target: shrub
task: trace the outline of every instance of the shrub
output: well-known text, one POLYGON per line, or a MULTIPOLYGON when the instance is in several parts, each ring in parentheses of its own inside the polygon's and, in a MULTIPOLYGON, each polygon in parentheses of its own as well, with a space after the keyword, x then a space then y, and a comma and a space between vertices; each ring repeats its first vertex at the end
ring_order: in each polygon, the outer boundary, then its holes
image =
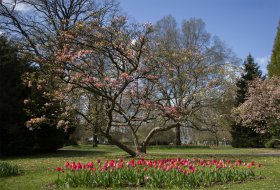
POLYGON ((280 144, 280 140, 275 138, 276 137, 272 137, 272 139, 271 139, 265 143, 265 147, 268 148, 276 148, 274 147, 278 144, 280 144))
POLYGON ((57 129, 56 127, 47 125, 44 125, 39 129, 34 130, 34 134, 35 144, 34 151, 37 152, 53 152, 60 148, 62 148, 65 143, 65 131, 64 133, 63 129, 57 129))
POLYGON ((5 177, 19 175, 21 172, 17 165, 12 165, 6 162, 0 162, 0 177, 5 177))

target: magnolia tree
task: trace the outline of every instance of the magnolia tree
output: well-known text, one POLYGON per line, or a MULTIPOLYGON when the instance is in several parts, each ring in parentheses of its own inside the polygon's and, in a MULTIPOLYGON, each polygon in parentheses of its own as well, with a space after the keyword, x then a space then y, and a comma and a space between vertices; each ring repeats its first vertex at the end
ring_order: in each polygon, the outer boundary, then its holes
MULTIPOLYGON (((97 133, 105 138, 111 143, 116 145, 133 156, 138 153, 131 149, 112 136, 112 131, 125 127, 129 131, 133 138, 134 144, 138 152, 145 152, 145 148, 150 139, 155 133, 154 129, 145 139, 140 141, 137 134, 139 128, 145 123, 155 119, 158 115, 157 110, 161 108, 155 105, 156 95, 154 89, 154 82, 158 77, 155 73, 157 65, 154 55, 149 49, 148 37, 152 30, 152 26, 148 24, 141 26, 127 24, 126 17, 115 17, 111 22, 104 26, 99 26, 97 20, 87 26, 81 22, 76 25, 75 29, 65 35, 67 39, 63 48, 57 52, 54 63, 47 60, 41 60, 46 64, 52 65, 52 70, 59 81, 63 81, 67 86, 67 93, 72 92, 78 89, 97 96, 104 107, 107 122, 105 126, 98 126, 97 133)), ((90 122, 89 118, 81 112, 80 113, 84 119, 90 122)), ((166 130, 166 127, 161 127, 155 131, 166 130)))
POLYGON ((273 77, 265 80, 258 79, 254 80, 250 85, 248 91, 248 97, 246 101, 234 110, 234 114, 238 122, 242 122, 246 126, 250 127, 259 133, 270 133, 268 134, 279 136, 280 128, 280 122, 279 124, 280 118, 280 77, 273 77))

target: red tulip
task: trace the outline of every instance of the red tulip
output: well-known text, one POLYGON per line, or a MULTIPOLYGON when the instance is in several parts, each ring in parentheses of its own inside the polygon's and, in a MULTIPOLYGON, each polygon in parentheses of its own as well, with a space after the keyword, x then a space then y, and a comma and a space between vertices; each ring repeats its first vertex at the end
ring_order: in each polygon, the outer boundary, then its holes
POLYGON ((212 164, 213 166, 216 162, 217 164, 217 160, 213 159, 215 160, 212 160, 212 164))
POLYGON ((191 173, 194 173, 195 169, 193 166, 189 166, 189 169, 191 173))
POLYGON ((76 163, 74 162, 72 162, 71 167, 72 168, 76 166, 76 163))
POLYGON ((242 161, 239 159, 238 162, 239 166, 240 165, 242 161))
POLYGON ((105 167, 104 165, 104 170, 107 171, 108 169, 107 164, 105 167))
POLYGON ((113 160, 111 160, 109 164, 110 167, 114 167, 115 165, 115 161, 113 160))
POLYGON ((59 168, 58 166, 56 169, 57 172, 60 172, 61 170, 60 166, 59 168))
POLYGON ((94 164, 92 161, 91 162, 86 165, 91 168, 94 164))
POLYGON ((77 163, 77 168, 80 169, 82 169, 82 166, 80 162, 77 163))
POLYGON ((69 162, 66 162, 65 165, 65 167, 68 167, 70 165, 69 162))
POLYGON ((121 162, 119 164, 119 168, 123 168, 124 164, 125 163, 121 162))

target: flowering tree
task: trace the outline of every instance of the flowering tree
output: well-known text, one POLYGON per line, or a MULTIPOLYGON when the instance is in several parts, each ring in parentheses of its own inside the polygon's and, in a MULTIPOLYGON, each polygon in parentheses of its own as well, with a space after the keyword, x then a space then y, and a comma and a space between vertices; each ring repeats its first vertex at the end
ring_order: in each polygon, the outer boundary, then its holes
MULTIPOLYGON (((102 103, 106 112, 107 125, 103 127, 99 127, 98 131, 99 135, 105 137, 110 143, 115 144, 132 155, 137 155, 134 151, 130 149, 112 136, 111 132, 120 128, 126 127, 130 132, 133 137, 134 143, 138 151, 145 151, 145 147, 151 137, 148 138, 141 143, 138 138, 137 132, 142 123, 151 120, 155 117, 156 107, 153 107, 153 81, 158 77, 154 75, 155 65, 155 60, 152 53, 148 51, 148 36, 152 31, 150 24, 143 26, 139 26, 127 24, 125 17, 116 17, 107 25, 100 27, 97 19, 90 25, 86 25, 82 22, 76 25, 75 30, 66 34, 67 42, 61 50, 57 52, 55 59, 56 64, 50 63, 45 59, 45 64, 52 64, 53 71, 59 80, 67 84, 67 89, 70 91, 77 89, 96 95, 102 103)), ((90 122, 88 117, 84 114, 80 112, 84 119, 90 122)))
POLYGON ((280 81, 279 77, 273 77, 265 80, 257 79, 252 82, 249 87, 248 93, 248 97, 246 101, 234 110, 234 114, 237 120, 241 122, 246 126, 250 127, 259 133, 269 133, 273 135, 279 136, 280 126, 279 120, 280 118, 280 81))

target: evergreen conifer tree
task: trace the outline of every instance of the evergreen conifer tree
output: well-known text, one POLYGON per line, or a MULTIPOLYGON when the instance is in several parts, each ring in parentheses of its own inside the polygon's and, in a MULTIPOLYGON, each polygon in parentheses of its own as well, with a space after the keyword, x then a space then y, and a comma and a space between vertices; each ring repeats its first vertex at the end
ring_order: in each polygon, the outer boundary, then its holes
POLYGON ((280 76, 280 20, 278 25, 276 37, 275 39, 273 48, 270 62, 268 66, 268 73, 269 77, 276 76, 280 76))
POLYGON ((26 116, 24 112, 24 106, 23 102, 27 95, 27 88, 23 85, 21 77, 24 72, 26 71, 27 65, 23 60, 19 59, 17 50, 10 43, 4 36, 0 36, 0 132, 1 136, 0 145, 0 155, 4 155, 16 153, 25 153, 31 151, 33 145, 32 138, 30 138, 30 131, 26 128, 24 124, 26 120, 26 116))

